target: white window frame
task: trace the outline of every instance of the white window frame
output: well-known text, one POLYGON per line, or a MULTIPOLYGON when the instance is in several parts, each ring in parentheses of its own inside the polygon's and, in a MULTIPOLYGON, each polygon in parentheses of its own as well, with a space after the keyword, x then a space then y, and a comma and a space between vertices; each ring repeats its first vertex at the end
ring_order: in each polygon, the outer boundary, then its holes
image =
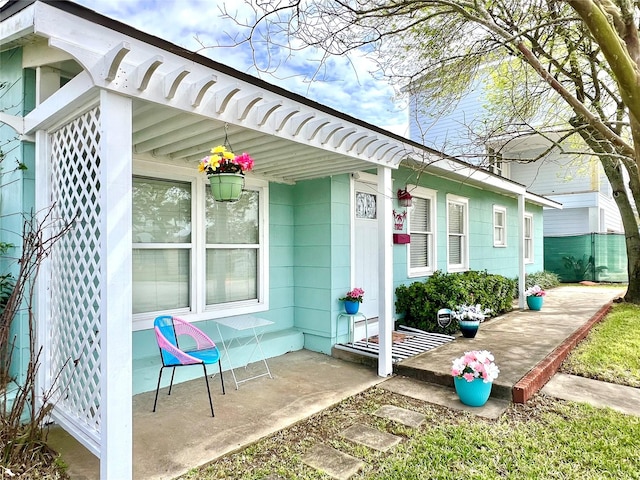
POLYGON ((469 268, 469 199, 467 198, 447 193, 446 200, 447 242, 447 272, 458 272, 467 271, 469 268), (449 229, 449 209, 452 204, 460 205, 463 206, 463 213, 464 217, 463 222, 463 227, 464 231, 461 234, 454 234, 460 236, 462 240, 461 245, 461 250, 462 262, 455 264, 450 263, 449 237, 453 235, 449 229))
POLYGON ((529 213, 524 213, 524 225, 523 240, 524 246, 523 250, 524 258, 525 263, 534 263, 534 224, 533 215, 529 213), (526 234, 527 230, 527 221, 531 222, 530 223, 530 227, 529 229, 530 235, 528 238, 526 234), (529 243, 529 248, 527 248, 527 243, 529 243), (527 255, 527 251, 529 251, 529 255, 527 255))
MULTIPOLYGON (((428 254, 430 260, 429 264, 424 267, 415 268, 411 268, 411 243, 407 244, 407 276, 410 278, 431 275, 437 268, 437 191, 423 187, 408 184, 407 188, 411 193, 414 198, 421 198, 430 201, 430 209, 429 213, 431 218, 431 227, 429 232, 419 232, 427 235, 430 248, 428 254)), ((410 235, 416 231, 412 229, 411 220, 411 214, 408 215, 407 222, 407 231, 410 235)))
POLYGON ((495 205, 493 207, 493 243, 494 247, 507 247, 507 211, 506 207, 495 205), (497 221, 500 215, 502 218, 502 224, 500 225, 497 221), (500 231, 501 237, 499 234, 500 231))
POLYGON ((148 312, 132 315, 133 331, 153 328, 153 321, 156 316, 163 314, 176 314, 191 322, 244 314, 250 314, 269 310, 269 243, 269 219, 268 215, 269 195, 268 181, 245 177, 245 188, 260 191, 259 212, 259 234, 257 278, 258 285, 257 299, 206 306, 206 291, 204 287, 206 258, 206 237, 205 226, 206 206, 205 201, 206 189, 210 188, 206 176, 198 172, 196 165, 191 168, 138 159, 134 159, 133 175, 155 179, 191 183, 192 187, 191 213, 192 231, 191 254, 190 307, 159 312, 148 312))
POLYGON ((495 174, 504 178, 510 178, 510 164, 504 160, 503 153, 490 147, 487 147, 488 159, 488 170, 495 174))

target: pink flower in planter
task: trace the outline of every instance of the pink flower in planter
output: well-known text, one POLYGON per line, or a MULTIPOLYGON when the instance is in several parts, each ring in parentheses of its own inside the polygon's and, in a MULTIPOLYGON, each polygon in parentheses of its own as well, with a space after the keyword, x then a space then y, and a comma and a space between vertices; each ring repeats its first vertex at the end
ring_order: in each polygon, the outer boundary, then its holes
POLYGON ((469 382, 473 381, 476 378, 482 378, 485 383, 492 382, 498 377, 499 371, 498 367, 494 362, 494 356, 488 351, 483 350, 479 351, 473 351, 467 352, 461 357, 453 361, 451 372, 452 376, 462 378, 469 382))
POLYGON ((340 301, 344 301, 361 302, 363 301, 364 290, 360 288, 354 288, 354 289, 348 292, 345 296, 346 297, 339 298, 340 301))
POLYGON ((525 291, 525 296, 531 296, 542 297, 546 295, 546 292, 538 285, 534 285, 525 291))

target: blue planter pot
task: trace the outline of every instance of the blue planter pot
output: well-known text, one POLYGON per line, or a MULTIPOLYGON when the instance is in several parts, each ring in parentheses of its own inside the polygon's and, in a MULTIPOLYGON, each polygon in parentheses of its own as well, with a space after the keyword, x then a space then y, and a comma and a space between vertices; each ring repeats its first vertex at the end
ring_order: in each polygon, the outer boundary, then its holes
POLYGON ((355 314, 359 311, 360 302, 344 300, 344 306, 346 313, 351 314, 355 314))
POLYGON ((459 326, 463 337, 468 338, 473 338, 476 336, 480 323, 479 321, 475 320, 459 320, 459 326))
POLYGON ((527 296, 526 299, 529 310, 540 311, 543 305, 544 297, 540 296, 527 296))
POLYGON ((454 377, 454 383, 456 392, 458 395, 461 402, 466 405, 474 407, 479 407, 484 405, 488 401, 492 387, 492 382, 485 383, 482 379, 475 379, 470 382, 466 381, 464 378, 454 377))

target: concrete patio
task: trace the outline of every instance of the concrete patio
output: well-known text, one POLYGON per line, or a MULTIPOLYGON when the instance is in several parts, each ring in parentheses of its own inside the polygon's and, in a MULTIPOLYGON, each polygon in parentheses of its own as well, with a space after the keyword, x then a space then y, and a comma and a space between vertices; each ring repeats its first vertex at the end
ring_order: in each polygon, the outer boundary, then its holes
MULTIPOLYGON (((462 408, 454 394, 441 385, 417 382, 415 378, 447 385, 451 383, 449 372, 452 359, 471 349, 488 349, 494 353, 501 372, 492 394, 496 397, 493 408, 501 409, 510 400, 514 386, 527 379, 563 345, 585 326, 603 306, 624 293, 624 288, 565 286, 550 291, 540 312, 517 310, 484 323, 475 339, 457 338, 452 342, 395 365, 398 376, 390 380, 378 377, 376 368, 304 350, 269 359, 269 364, 274 378, 262 377, 243 384, 235 391, 229 372, 225 372, 226 395, 221 394, 219 378, 215 377, 210 381, 216 417, 211 417, 203 378, 176 385, 169 397, 166 388, 161 390, 156 413, 152 413, 154 391, 133 397, 134 425, 134 479, 169 479, 247 445, 318 412, 346 398, 383 382, 388 383, 389 389, 410 396, 418 389, 418 398, 434 403, 449 404, 453 408, 462 408)), ((61 453, 71 477, 79 480, 99 478, 99 461, 63 430, 54 426, 49 434, 50 445, 61 453)), ((534 387, 541 387, 536 379, 534 387)))

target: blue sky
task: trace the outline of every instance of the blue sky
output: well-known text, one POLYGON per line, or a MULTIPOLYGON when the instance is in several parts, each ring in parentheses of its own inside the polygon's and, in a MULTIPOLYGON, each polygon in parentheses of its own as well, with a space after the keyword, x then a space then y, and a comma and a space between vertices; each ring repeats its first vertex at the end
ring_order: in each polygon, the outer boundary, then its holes
POLYGON ((229 11, 238 11, 239 18, 249 13, 241 0, 75 0, 78 3, 143 31, 162 38, 250 74, 358 118, 402 135, 408 135, 407 116, 403 101, 394 99, 394 90, 386 81, 375 79, 369 72, 374 70, 375 64, 364 53, 343 57, 332 57, 321 64, 322 53, 308 48, 303 50, 291 52, 272 46, 268 53, 265 44, 256 46, 255 57, 258 63, 265 67, 269 52, 273 63, 279 64, 277 70, 272 74, 261 72, 254 66, 254 55, 247 44, 234 47, 202 48, 202 46, 230 45, 234 43, 230 36, 244 33, 233 21, 222 18, 221 7, 225 2, 229 11))

